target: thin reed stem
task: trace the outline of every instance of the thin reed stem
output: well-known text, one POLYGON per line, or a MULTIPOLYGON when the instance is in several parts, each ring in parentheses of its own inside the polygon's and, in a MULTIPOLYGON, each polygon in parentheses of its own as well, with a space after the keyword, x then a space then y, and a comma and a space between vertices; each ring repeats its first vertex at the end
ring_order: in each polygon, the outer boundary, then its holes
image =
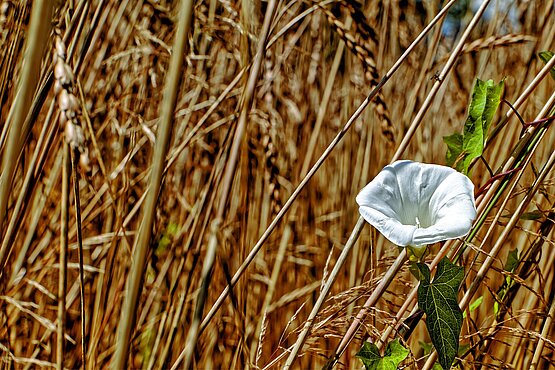
MULTIPOLYGON (((15 169, 22 147, 21 136, 26 117, 29 111, 35 89, 38 84, 42 56, 50 33, 51 23, 51 16, 55 1, 45 0, 43 1, 35 1, 33 4, 28 37, 25 52, 25 61, 21 73, 21 78, 17 94, 12 107, 14 113, 12 120, 8 124, 10 128, 8 134, 6 146, 2 158, 2 170, 0 176, 0 230, 4 231, 4 225, 10 197, 15 169)), ((0 251, 0 271, 4 271, 4 267, 9 251, 7 246, 3 246, 0 251)))
POLYGON ((179 6, 178 23, 170 66, 167 74, 160 117, 152 163, 152 171, 150 175, 148 191, 143 210, 141 223, 133 252, 133 258, 127 282, 126 295, 122 306, 121 319, 118 330, 115 355, 112 364, 112 369, 121 369, 126 367, 131 335, 146 260, 158 198, 161 187, 164 163, 168 148, 178 93, 182 75, 183 59, 186 48, 191 20, 193 4, 192 0, 182 0, 179 6))
POLYGON ((63 370, 64 359, 65 355, 64 350, 65 339, 64 337, 66 318, 67 271, 68 231, 68 223, 70 202, 69 198, 71 175, 70 177, 71 166, 69 145, 64 145, 62 165, 62 183, 60 204, 61 208, 60 223, 59 267, 58 293, 57 332, 56 365, 58 370, 63 370))

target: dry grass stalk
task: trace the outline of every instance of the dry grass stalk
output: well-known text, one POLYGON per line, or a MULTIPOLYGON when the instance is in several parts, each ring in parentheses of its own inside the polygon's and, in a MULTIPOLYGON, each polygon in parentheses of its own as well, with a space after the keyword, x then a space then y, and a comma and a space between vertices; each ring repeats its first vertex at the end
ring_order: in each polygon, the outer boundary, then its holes
MULTIPOLYGON (((545 1, 507 2, 507 7, 493 6, 476 25, 468 25, 476 12, 456 0, 444 5, 456 7, 450 14, 428 2, 415 1, 374 3, 349 1, 278 2, 264 44, 260 67, 249 82, 267 4, 248 1, 212 1, 195 3, 189 37, 178 38, 178 3, 166 1, 103 0, 58 2, 47 23, 60 31, 74 79, 69 89, 51 88, 70 71, 52 63, 57 33, 40 33, 47 51, 36 68, 16 150, 9 150, 16 105, 21 104, 17 82, 26 76, 24 44, 32 39, 31 14, 37 2, 6 1, 0 3, 0 123, 0 145, 5 163, 14 154, 0 250, 5 252, 0 305, 0 354, 2 365, 19 368, 52 367, 79 368, 86 362, 87 368, 105 368, 127 360, 127 367, 157 369, 183 365, 180 355, 189 342, 189 367, 224 368, 318 368, 326 364, 359 312, 368 312, 337 367, 360 368, 354 355, 365 339, 382 347, 399 336, 412 353, 401 366, 412 370, 431 363, 419 342, 429 341, 415 303, 417 283, 404 264, 396 274, 390 268, 400 252, 360 220, 360 236, 348 242, 358 218, 354 195, 394 157, 444 164, 445 146, 441 137, 462 129, 474 79, 506 79, 505 97, 526 121, 549 116, 555 86, 549 74, 555 59, 544 65, 537 52, 554 48, 555 27, 553 7, 545 1), (65 126, 60 130, 58 97, 64 89, 64 99, 78 100, 75 125, 84 131, 79 149, 90 156, 89 170, 80 170, 75 191, 83 207, 68 207, 73 196, 61 185, 71 169, 64 170, 65 126), (163 130, 159 107, 169 104, 162 93, 170 84, 170 62, 174 56, 187 65, 170 116, 173 135, 159 168, 154 166, 150 154, 163 130), (118 328, 131 311, 136 317, 125 341, 127 355, 118 349, 118 328), (152 209, 148 238, 140 231, 141 210, 152 209), (126 300, 126 281, 140 281, 133 306, 126 300), (210 245, 212 220, 220 218, 216 244, 210 245), (138 242, 145 243, 142 267, 135 263, 138 242), (239 121, 246 122, 243 137, 232 146, 239 121), (394 127, 395 143, 389 140, 383 112, 394 127), (176 39, 187 43, 187 52, 173 54, 176 39), (435 81, 434 72, 446 63, 454 65, 435 81), (203 306, 196 308, 202 280, 205 285, 203 306), (132 277, 130 264, 140 267, 140 280, 132 277), (394 277, 390 285, 377 288, 385 276, 394 277), (150 180, 160 168, 160 187, 150 180), (149 206, 151 189, 158 193, 153 207, 149 206), (251 84, 252 99, 245 101, 247 83, 251 84), (211 277, 201 271, 203 265, 211 266, 211 277), (67 269, 61 253, 67 244, 67 269), (380 79, 377 71, 392 66, 380 79), (227 199, 221 216, 220 199, 227 199), (371 308, 364 304, 373 295, 371 308)), ((478 199, 479 217, 469 239, 436 245, 426 262, 432 269, 444 254, 465 266, 464 303, 482 303, 467 309, 460 343, 465 347, 458 360, 463 368, 545 368, 553 365, 552 289, 554 283, 552 213, 555 182, 544 166, 552 156, 555 133, 551 120, 522 128, 513 111, 503 104, 488 138, 484 159, 498 173, 519 169, 510 176, 497 177, 478 199), (509 250, 519 249, 522 262, 512 274, 503 269, 509 250), (499 292, 508 277, 515 283, 507 295, 499 292)), ((482 160, 474 162, 470 176, 477 189, 490 181, 490 173, 482 160)))

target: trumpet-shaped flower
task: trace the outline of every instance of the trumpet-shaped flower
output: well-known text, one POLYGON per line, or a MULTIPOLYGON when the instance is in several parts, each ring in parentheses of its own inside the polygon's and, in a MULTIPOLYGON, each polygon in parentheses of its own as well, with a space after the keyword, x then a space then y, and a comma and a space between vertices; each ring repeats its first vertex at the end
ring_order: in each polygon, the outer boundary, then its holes
POLYGON ((468 177, 449 167, 431 164, 425 164, 402 159, 387 166, 367 185, 363 188, 356 198, 360 212, 364 219, 384 235, 388 240, 399 246, 420 246, 464 236, 469 232, 476 215, 474 196, 474 186, 468 177))

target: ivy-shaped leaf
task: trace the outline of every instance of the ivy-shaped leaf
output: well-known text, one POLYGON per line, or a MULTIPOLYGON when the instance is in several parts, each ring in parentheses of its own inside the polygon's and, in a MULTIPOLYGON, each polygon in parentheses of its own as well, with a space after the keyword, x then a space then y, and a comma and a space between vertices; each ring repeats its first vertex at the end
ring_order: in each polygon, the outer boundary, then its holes
POLYGON ((366 342, 356 356, 362 361, 366 369, 367 370, 396 370, 401 362, 408 356, 409 350, 405 348, 399 343, 398 339, 396 339, 387 344, 384 356, 382 357, 376 345, 372 343, 366 342))
MULTIPOLYGON (((554 53, 550 51, 542 51, 544 52, 540 52, 539 55, 543 62, 547 64, 549 61, 554 55, 554 53)), ((552 68, 550 72, 553 79, 555 80, 555 67, 553 68, 552 68)))
POLYGON ((462 134, 457 133, 443 138, 448 148, 446 156, 446 160, 447 164, 466 174, 473 159, 480 157, 483 152, 486 138, 495 113, 500 103, 504 85, 503 79, 497 86, 492 80, 483 81, 478 78, 474 87, 467 117, 462 134))
MULTIPOLYGON (((430 355, 433 349, 433 345, 430 343, 426 343, 421 341, 419 342, 423 350, 423 355, 426 356, 430 355)), ((430 370, 443 370, 443 369, 440 364, 436 361, 432 367, 432 369, 430 370)))
POLYGON ((433 281, 431 281, 429 268, 424 264, 417 264, 423 277, 418 289, 418 305, 426 314, 426 325, 432 341, 438 353, 439 364, 446 370, 449 369, 457 353, 459 345, 459 337, 462 325, 463 315, 458 303, 457 296, 459 287, 464 275, 464 269, 450 262, 448 258, 444 258, 438 263, 437 272, 433 281))

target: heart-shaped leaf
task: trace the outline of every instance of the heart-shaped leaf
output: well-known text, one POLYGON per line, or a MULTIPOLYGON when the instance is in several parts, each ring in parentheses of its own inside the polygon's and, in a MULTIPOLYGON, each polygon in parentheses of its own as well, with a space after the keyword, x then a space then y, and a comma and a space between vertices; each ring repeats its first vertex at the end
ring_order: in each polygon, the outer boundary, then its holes
POLYGON ((366 342, 356 356, 362 361, 366 369, 367 370, 396 370, 401 362, 407 357, 409 350, 405 348, 399 343, 398 339, 395 339, 387 345, 384 356, 382 357, 376 345, 372 343, 366 342))
POLYGON ((423 277, 418 290, 418 305, 426 314, 426 323, 432 342, 438 353, 439 362, 444 369, 449 369, 457 353, 459 345, 459 337, 462 325, 463 315, 458 303, 457 296, 459 287, 464 275, 464 269, 450 262, 448 258, 444 258, 438 263, 437 272, 433 281, 431 281, 429 268, 424 264, 417 264, 423 277))

